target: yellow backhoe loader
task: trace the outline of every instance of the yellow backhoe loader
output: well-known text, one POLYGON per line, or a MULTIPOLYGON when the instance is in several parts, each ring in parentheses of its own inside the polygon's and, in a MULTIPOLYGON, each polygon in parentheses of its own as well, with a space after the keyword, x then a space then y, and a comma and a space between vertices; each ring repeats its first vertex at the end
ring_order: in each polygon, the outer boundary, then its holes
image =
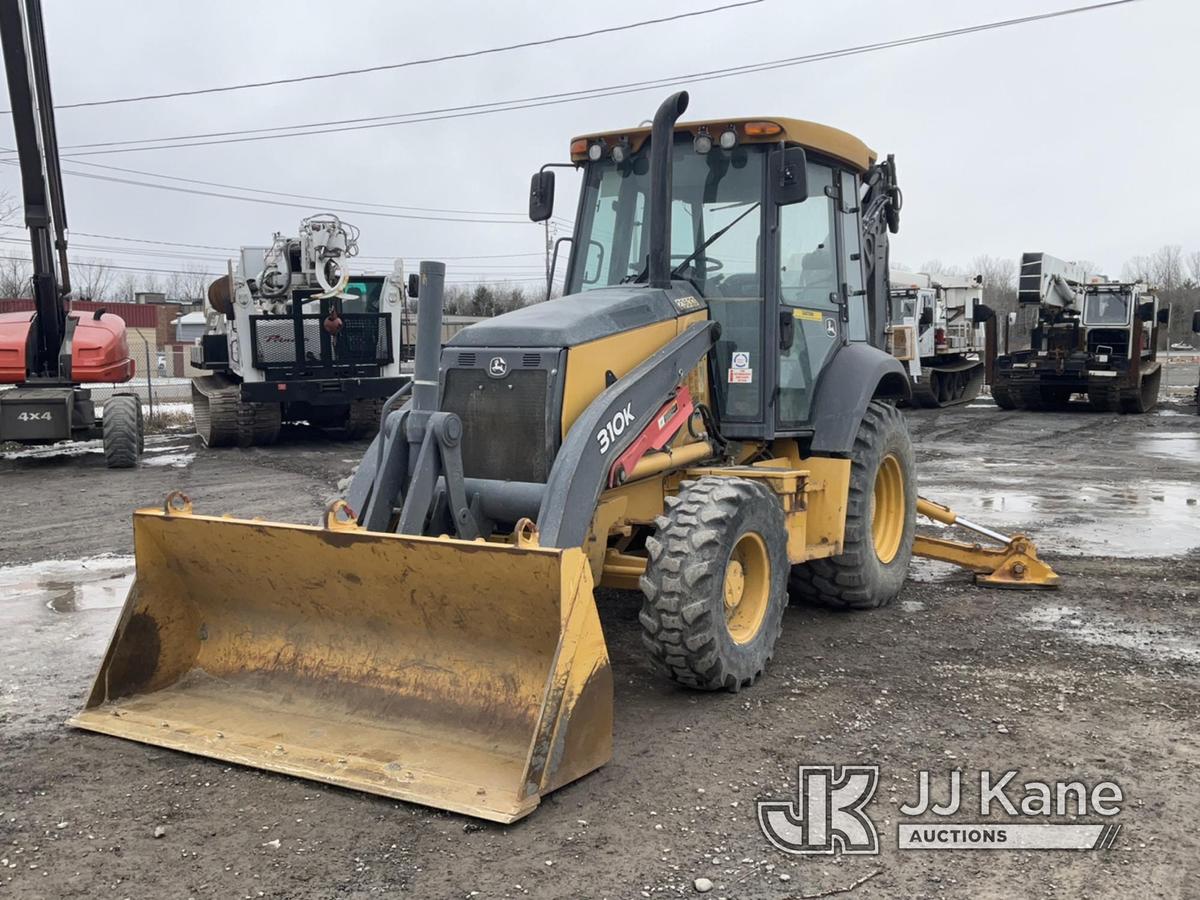
MULTIPOLYGON (((584 171, 564 297, 475 324, 439 346, 444 265, 426 261, 410 291, 419 299, 414 381, 385 404, 381 426, 347 493, 316 527, 198 515, 182 494, 134 515, 137 575, 86 708, 71 721, 82 728, 505 822, 528 815, 543 795, 603 765, 611 757, 613 682, 593 591, 598 585, 642 591, 641 633, 650 661, 669 678, 698 689, 738 691, 754 683, 771 660, 789 597, 846 607, 880 607, 899 593, 913 552, 918 501, 912 444, 895 402, 909 395, 907 373, 881 346, 887 297, 887 233, 899 226, 895 165, 837 129, 779 117, 677 123, 688 97, 680 92, 661 104, 652 125, 573 140, 570 164, 584 171)), ((1047 586, 1056 580, 1027 539, 985 531, 1003 550, 932 539, 926 551, 1014 585, 1047 586)), ((532 180, 529 212, 536 222, 552 213, 555 172, 547 165, 532 180)), ((926 504, 946 524, 954 513, 926 504)))

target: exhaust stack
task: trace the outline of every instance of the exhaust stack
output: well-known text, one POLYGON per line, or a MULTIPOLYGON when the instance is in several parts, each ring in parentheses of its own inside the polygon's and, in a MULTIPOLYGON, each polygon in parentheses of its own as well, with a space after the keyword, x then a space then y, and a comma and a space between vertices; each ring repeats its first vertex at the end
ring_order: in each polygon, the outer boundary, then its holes
POLYGON ((670 243, 670 199, 672 191, 672 166, 673 134, 675 123, 688 107, 689 95, 685 90, 669 96, 660 106, 653 119, 650 149, 650 215, 649 284, 655 288, 669 288, 671 284, 670 243))

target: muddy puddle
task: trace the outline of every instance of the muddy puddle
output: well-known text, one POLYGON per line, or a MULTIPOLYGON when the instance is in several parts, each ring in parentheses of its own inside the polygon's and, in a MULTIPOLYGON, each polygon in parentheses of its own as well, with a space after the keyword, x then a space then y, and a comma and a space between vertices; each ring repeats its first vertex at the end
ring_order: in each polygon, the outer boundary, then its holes
POLYGON ((1020 619, 1038 630, 1053 632, 1084 644, 1127 650, 1151 660, 1173 660, 1200 664, 1200 637, 1167 625, 1153 625, 1086 613, 1080 607, 1048 605, 1035 608, 1020 615, 1020 619))
POLYGON ((1148 455, 1195 462, 1200 470, 1200 433, 1178 433, 1176 434, 1153 434, 1138 438, 1136 444, 1137 450, 1148 455))
MULTIPOLYGON (((1132 482, 1123 486, 1080 484, 1051 487, 1040 493, 1009 488, 977 490, 939 489, 931 495, 967 518, 1009 534, 1019 531, 1030 535, 1044 554, 1085 556, 1146 557, 1178 555, 1200 546, 1200 483, 1166 482, 1132 482)), ((950 528, 945 536, 971 541, 970 532, 950 528)), ((919 519, 919 524, 925 529, 927 523, 919 519)))
POLYGON ((15 603, 26 608, 30 605, 38 605, 57 613, 74 613, 95 610, 119 609, 123 604, 133 579, 134 561, 132 557, 108 556, 67 561, 56 560, 21 566, 0 567, 0 609, 15 603))

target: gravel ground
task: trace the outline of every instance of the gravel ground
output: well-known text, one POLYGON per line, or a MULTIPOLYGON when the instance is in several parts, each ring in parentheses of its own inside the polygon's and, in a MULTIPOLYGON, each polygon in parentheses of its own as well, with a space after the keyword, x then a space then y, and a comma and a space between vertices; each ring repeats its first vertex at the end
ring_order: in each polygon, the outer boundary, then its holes
POLYGON ((668 897, 697 895, 696 878, 712 881, 712 898, 857 897, 1200 897, 1200 846, 1191 804, 1200 804, 1200 505, 1200 420, 1182 403, 1142 417, 1004 412, 983 402, 965 408, 911 414, 924 493, 988 525, 1031 532, 1064 580, 1057 593, 994 592, 941 564, 918 561, 899 602, 884 610, 849 615, 792 605, 772 668, 757 686, 740 694, 699 695, 674 688, 651 673, 639 648, 636 595, 603 591, 598 598, 616 682, 615 758, 607 767, 550 796, 528 820, 507 827, 67 729, 62 722, 83 700, 124 597, 131 560, 130 510, 182 487, 202 511, 313 522, 364 448, 295 429, 273 450, 205 452, 187 433, 153 436, 146 465, 133 472, 108 471, 93 451, 0 457, 0 494, 7 524, 0 547, 0 895, 19 897, 206 897, 353 898, 406 893, 416 897, 668 897), (916 770, 945 772, 1020 769, 1020 779, 1118 781, 1124 792, 1119 839, 1108 852, 897 851, 897 806, 915 797, 916 770), (878 764, 880 788, 868 809, 881 831, 879 856, 789 856, 770 847, 755 822, 755 799, 794 797, 798 764, 878 764))

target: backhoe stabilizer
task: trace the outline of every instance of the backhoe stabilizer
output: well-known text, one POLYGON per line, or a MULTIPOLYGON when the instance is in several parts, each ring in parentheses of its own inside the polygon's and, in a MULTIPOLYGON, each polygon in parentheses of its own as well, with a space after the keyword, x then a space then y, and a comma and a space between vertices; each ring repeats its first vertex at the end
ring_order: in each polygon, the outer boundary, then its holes
POLYGON ((943 561, 971 570, 975 575, 976 583, 991 587, 1022 590, 1039 590, 1056 589, 1059 585, 1059 577, 1047 563, 1039 558, 1036 546, 1028 536, 1021 534, 1008 536, 964 519, 943 505, 920 497, 917 506, 918 513, 946 525, 963 527, 990 538, 1003 546, 995 547, 931 537, 918 534, 914 540, 913 555, 943 561))
POLYGON ((105 734, 508 823, 531 813, 542 796, 605 764, 611 756, 613 688, 608 656, 592 592, 592 575, 582 550, 540 548, 531 534, 507 544, 367 532, 331 512, 324 527, 196 515, 177 496, 163 508, 139 510, 133 517, 137 574, 86 707, 69 724, 105 734))

